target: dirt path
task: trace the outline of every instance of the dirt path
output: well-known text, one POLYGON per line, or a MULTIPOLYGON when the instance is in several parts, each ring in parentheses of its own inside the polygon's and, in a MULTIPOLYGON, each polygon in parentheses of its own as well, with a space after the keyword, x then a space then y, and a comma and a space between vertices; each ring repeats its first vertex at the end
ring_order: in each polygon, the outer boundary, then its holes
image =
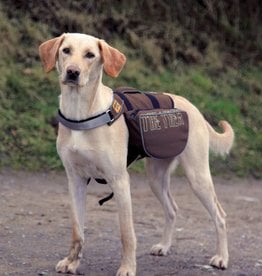
MULTIPOLYGON (((162 211, 159 204, 145 183, 145 177, 141 175, 132 175, 132 190, 135 226, 138 242, 137 258, 138 268, 137 276, 202 275, 233 275, 237 276, 252 275, 262 275, 262 181, 231 179, 232 180, 215 179, 217 194, 228 215, 228 229, 230 258, 230 268, 225 271, 219 271, 206 265, 214 252, 215 242, 215 230, 206 212, 192 193, 184 178, 173 178, 173 193, 180 208, 172 251, 167 257, 158 257, 150 256, 148 252, 152 245, 159 241, 163 220, 162 211)), ((66 179, 64 173, 42 173, 32 174, 20 172, 3 171, 0 176, 0 275, 61 275, 54 272, 55 263, 68 252, 70 239, 70 215, 66 179)), ((80 269, 85 275, 96 276, 115 275, 120 261, 120 244, 116 208, 114 199, 100 207, 97 202, 110 191, 107 186, 90 183, 87 208, 87 226, 85 231, 86 239, 83 262, 80 269)))

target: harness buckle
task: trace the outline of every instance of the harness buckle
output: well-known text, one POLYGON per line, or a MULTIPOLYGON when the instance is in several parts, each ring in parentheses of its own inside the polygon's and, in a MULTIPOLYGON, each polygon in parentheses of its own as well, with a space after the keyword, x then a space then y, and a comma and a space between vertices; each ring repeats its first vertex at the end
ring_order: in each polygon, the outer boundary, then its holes
POLYGON ((110 126, 114 121, 115 119, 113 115, 111 110, 109 108, 106 112, 106 113, 110 119, 110 120, 107 124, 110 126))

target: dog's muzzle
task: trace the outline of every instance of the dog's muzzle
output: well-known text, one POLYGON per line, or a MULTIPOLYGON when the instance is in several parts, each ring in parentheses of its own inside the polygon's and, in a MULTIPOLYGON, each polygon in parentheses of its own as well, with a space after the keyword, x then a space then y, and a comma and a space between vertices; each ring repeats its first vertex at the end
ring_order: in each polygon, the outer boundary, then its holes
POLYGON ((79 81, 79 77, 81 72, 79 67, 74 65, 67 67, 66 73, 65 84, 71 84, 78 85, 79 81))

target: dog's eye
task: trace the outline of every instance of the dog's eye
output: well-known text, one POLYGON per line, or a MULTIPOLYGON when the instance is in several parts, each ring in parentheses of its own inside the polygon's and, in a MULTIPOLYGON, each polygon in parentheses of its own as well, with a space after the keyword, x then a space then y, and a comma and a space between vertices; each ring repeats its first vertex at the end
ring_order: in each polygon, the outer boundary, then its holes
POLYGON ((63 53, 68 54, 70 54, 70 48, 66 47, 68 48, 64 48, 63 51, 62 49, 63 53))
POLYGON ((95 55, 91 52, 87 52, 85 56, 86 58, 91 59, 95 57, 95 55))

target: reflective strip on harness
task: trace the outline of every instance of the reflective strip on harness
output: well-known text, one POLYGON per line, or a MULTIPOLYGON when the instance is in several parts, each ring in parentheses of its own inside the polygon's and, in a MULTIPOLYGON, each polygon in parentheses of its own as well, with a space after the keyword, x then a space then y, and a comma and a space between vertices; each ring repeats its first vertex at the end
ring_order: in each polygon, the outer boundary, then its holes
POLYGON ((111 125, 114 121, 118 119, 123 112, 123 103, 122 99, 118 100, 114 98, 112 103, 108 110, 96 116, 82 120, 78 121, 69 119, 65 117, 62 113, 60 109, 58 111, 57 118, 60 123, 66 127, 73 130, 87 130, 96 128, 102 126, 106 124, 111 125))

